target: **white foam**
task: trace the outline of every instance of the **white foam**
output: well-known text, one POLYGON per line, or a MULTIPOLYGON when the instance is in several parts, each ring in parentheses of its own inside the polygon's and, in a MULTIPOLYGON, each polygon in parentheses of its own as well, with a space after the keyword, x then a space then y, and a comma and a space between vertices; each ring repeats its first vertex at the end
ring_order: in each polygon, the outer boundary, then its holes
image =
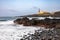
POLYGON ((38 28, 34 27, 29 26, 28 28, 28 26, 18 25, 14 24, 13 21, 14 20, 10 21, 0 22, 0 40, 19 40, 24 36, 22 35, 27 35, 29 33, 33 34, 35 30, 38 30, 40 28, 36 27, 38 28))
POLYGON ((0 22, 0 24, 6 24, 4 25, 9 24, 13 24, 13 20, 11 21, 4 21, 0 22))

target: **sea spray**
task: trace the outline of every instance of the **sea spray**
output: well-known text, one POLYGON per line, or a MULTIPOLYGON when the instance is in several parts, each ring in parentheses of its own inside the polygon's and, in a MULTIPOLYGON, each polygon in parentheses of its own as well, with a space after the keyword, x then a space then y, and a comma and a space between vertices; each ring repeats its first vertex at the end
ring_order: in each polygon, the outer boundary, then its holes
POLYGON ((27 27, 29 26, 26 27, 22 25, 13 24, 15 23, 13 21, 15 20, 11 20, 9 21, 4 21, 0 22, 0 39, 3 40, 13 40, 20 39, 24 36, 22 35, 27 35, 29 33, 34 33, 34 30, 37 30, 40 29, 32 26, 31 28, 31 26, 27 27))
POLYGON ((29 34, 27 33, 34 34, 35 30, 41 29, 41 31, 45 29, 46 28, 41 27, 43 28, 39 27, 27 26, 26 28, 26 26, 15 24, 13 21, 15 20, 7 20, 9 21, 4 21, 0 22, 0 39, 3 40, 20 40, 23 36, 29 34))

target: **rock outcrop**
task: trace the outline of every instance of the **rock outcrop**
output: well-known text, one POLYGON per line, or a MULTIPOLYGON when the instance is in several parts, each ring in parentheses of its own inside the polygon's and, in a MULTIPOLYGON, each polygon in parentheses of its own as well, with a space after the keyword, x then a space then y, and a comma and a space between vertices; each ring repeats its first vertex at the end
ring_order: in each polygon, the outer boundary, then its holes
POLYGON ((60 40, 60 29, 52 29, 54 30, 50 29, 48 30, 44 30, 41 32, 40 33, 41 30, 36 30, 34 34, 29 34, 29 36, 25 35, 26 36, 22 36, 24 37, 20 40, 60 40))
POLYGON ((35 18, 32 18, 30 21, 29 18, 25 17, 21 18, 19 18, 14 21, 14 23, 19 24, 23 24, 25 26, 36 26, 48 28, 57 28, 59 27, 60 28, 60 26, 57 24, 60 24, 60 19, 53 19, 45 18, 44 20, 40 20, 35 18), (57 26, 58 26, 58 27, 57 27, 57 26))

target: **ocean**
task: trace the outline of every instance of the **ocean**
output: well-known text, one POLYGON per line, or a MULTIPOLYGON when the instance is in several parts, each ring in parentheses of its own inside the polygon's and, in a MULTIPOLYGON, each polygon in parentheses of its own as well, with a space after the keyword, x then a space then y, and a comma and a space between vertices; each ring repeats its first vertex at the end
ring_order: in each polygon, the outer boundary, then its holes
MULTIPOLYGON (((39 27, 27 26, 20 25, 16 24, 13 22, 17 17, 0 17, 0 40, 20 40, 23 36, 29 34, 27 33, 33 34, 35 31, 36 30, 40 29, 39 27)), ((41 31, 44 29, 45 28, 41 28, 41 31)))
MULTIPOLYGON (((28 32, 30 34, 34 34, 35 32, 35 30, 39 30, 40 28, 41 32, 44 30, 49 30, 42 27, 38 27, 30 26, 26 26, 15 24, 14 21, 15 20, 18 18, 22 18, 20 17, 0 17, 0 40, 21 40, 19 39, 23 38, 24 35, 28 35, 28 32)), ((46 17, 37 17, 40 19, 44 19, 46 17)), ((29 19, 33 18, 37 18, 35 17, 28 17, 29 19)), ((49 17, 49 18, 53 19, 50 17, 49 17)))

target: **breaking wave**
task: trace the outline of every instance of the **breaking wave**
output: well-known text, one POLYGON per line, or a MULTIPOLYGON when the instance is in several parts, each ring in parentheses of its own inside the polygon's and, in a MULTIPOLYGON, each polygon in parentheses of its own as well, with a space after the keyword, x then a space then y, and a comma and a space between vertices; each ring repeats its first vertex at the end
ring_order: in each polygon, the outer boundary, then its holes
POLYGON ((29 33, 34 33, 34 30, 40 29, 35 27, 29 27, 31 26, 27 27, 22 25, 13 24, 15 23, 13 21, 15 20, 9 20, 7 21, 0 21, 0 39, 3 40, 21 40, 19 39, 23 37, 23 35, 27 35, 29 33))
POLYGON ((23 36, 28 34, 28 33, 32 34, 36 31, 35 30, 41 29, 41 31, 45 29, 43 28, 30 26, 26 26, 15 24, 13 21, 15 20, 9 20, 7 21, 0 21, 0 40, 20 40, 23 36))

